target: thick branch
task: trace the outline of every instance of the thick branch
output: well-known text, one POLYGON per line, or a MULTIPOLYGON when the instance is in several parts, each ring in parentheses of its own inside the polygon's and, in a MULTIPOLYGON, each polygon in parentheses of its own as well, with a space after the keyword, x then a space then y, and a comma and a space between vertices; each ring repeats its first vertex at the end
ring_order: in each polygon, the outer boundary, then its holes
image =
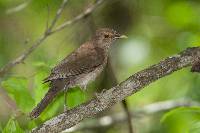
MULTIPOLYGON (((177 100, 170 100, 158 102, 147 105, 141 108, 135 108, 135 109, 130 112, 132 112, 129 119, 139 119, 142 117, 155 114, 158 113, 168 111, 175 108, 182 107, 187 107, 198 106, 200 105, 198 102, 192 101, 188 99, 179 99, 177 100)), ((113 115, 109 115, 101 117, 97 119, 89 119, 71 128, 65 130, 64 133, 69 133, 77 131, 93 130, 102 128, 106 128, 116 124, 124 124, 126 123, 128 118, 127 118, 125 113, 121 112, 113 115)))
POLYGON ((0 70, 0 77, 2 77, 12 68, 19 64, 24 62, 24 61, 38 46, 42 44, 42 42, 48 38, 48 37, 54 33, 55 33, 63 29, 68 26, 77 22, 86 16, 92 13, 104 0, 97 0, 94 5, 93 5, 74 18, 70 20, 65 22, 59 26, 54 29, 53 29, 63 10, 68 0, 63 0, 63 1, 59 9, 58 9, 56 14, 49 28, 47 28, 43 35, 36 40, 32 45, 30 48, 23 52, 20 56, 15 59, 11 61, 2 68, 0 70))
POLYGON ((82 104, 55 117, 47 121, 40 126, 32 130, 33 133, 54 132, 59 132, 71 127, 77 124, 81 121, 86 118, 93 117, 97 114, 109 108, 118 102, 135 93, 151 83, 176 71, 189 66, 193 66, 197 60, 198 59, 200 58, 200 47, 196 47, 192 48, 189 48, 175 56, 166 58, 166 59, 156 64, 133 75, 126 80, 122 82, 118 85, 100 94, 98 94, 96 98, 94 98, 86 103, 82 104))
MULTIPOLYGON (((122 99, 122 106, 126 114, 127 120, 129 131, 129 133, 134 133, 134 130, 131 117, 131 113, 128 106, 128 103, 125 98, 123 101, 122 99)), ((110 78, 112 78, 111 81, 113 81, 113 86, 116 86, 118 83, 117 79, 114 73, 114 71, 111 64, 110 59, 108 61, 107 67, 108 65, 108 71, 109 69, 108 73, 110 78)))

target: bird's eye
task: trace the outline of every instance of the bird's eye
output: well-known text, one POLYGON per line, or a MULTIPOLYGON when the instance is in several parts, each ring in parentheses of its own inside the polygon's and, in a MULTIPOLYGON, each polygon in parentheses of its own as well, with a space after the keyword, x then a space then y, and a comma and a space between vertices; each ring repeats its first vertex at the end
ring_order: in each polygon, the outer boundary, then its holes
POLYGON ((107 38, 110 36, 107 34, 105 34, 104 37, 107 38))

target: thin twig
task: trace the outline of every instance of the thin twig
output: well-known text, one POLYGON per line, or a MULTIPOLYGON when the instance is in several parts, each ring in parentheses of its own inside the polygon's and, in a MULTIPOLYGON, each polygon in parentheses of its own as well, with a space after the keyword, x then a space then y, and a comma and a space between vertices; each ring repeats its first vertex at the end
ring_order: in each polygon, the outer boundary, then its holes
POLYGON ((0 76, 2 76, 9 70, 13 67, 16 66, 16 65, 21 63, 25 61, 24 60, 39 46, 49 35, 49 31, 50 33, 52 29, 60 16, 62 11, 63 11, 65 4, 66 6, 67 0, 63 0, 63 1, 54 18, 49 28, 46 29, 44 33, 39 39, 34 42, 32 46, 23 53, 18 57, 14 60, 5 65, 4 67, 0 69, 0 76))
POLYGON ((69 0, 63 0, 63 1, 59 9, 58 9, 56 14, 52 22, 49 27, 46 31, 46 34, 48 34, 52 31, 52 27, 53 28, 60 17, 62 12, 63 11, 65 6, 68 1, 69 0))
POLYGON ((48 29, 49 25, 50 12, 50 8, 48 4, 47 5, 47 16, 46 29, 48 29))
POLYGON ((3 96, 3 99, 10 109, 10 110, 14 112, 17 108, 16 103, 13 101, 15 100, 13 100, 8 96, 6 91, 2 88, 0 88, 0 94, 2 98, 3 96))
MULTIPOLYGON (((56 22, 59 18, 60 15, 63 10, 65 5, 66 5, 67 1, 68 0, 63 0, 63 1, 59 9, 58 10, 56 15, 51 24, 51 27, 47 28, 43 35, 35 42, 34 41, 33 45, 18 57, 14 60, 5 65, 4 67, 0 69, 0 77, 2 76, 9 70, 13 67, 17 65, 18 64, 23 63, 26 58, 42 43, 49 35, 48 34, 49 30, 50 32, 54 26, 56 22)), ((13 106, 14 110, 17 110, 16 107, 14 107, 14 105, 13 105, 15 102, 11 99, 9 100, 13 102, 9 102, 7 103, 12 105, 9 106, 13 106)))
POLYGON ((128 106, 127 102, 124 98, 124 100, 122 100, 122 104, 126 114, 127 118, 128 125, 129 129, 129 133, 134 133, 133 125, 131 117, 131 113, 128 106))
POLYGON ((63 10, 65 5, 67 2, 67 0, 63 0, 63 1, 60 7, 57 12, 55 17, 50 25, 48 29, 45 30, 44 34, 35 41, 32 46, 23 53, 18 57, 12 61, 11 61, 2 68, 0 70, 0 77, 2 77, 12 68, 21 63, 43 42, 48 37, 54 33, 63 29, 67 26, 68 26, 77 22, 86 16, 92 13, 104 0, 99 0, 93 5, 80 14, 76 17, 70 20, 65 22, 53 30, 53 28, 55 25, 61 14, 62 10, 63 10))
POLYGON ((14 7, 10 8, 6 10, 6 14, 11 14, 17 12, 18 12, 24 9, 30 4, 32 0, 26 0, 25 2, 18 5, 14 7))
POLYGON ((50 32, 53 33, 59 31, 63 29, 67 26, 73 24, 77 22, 81 19, 82 19, 92 13, 99 5, 103 3, 104 0, 97 0, 96 3, 88 8, 83 12, 74 18, 70 20, 65 22, 59 26, 57 27, 53 30, 50 32))
POLYGON ((70 128, 79 123, 84 119, 92 117, 94 117, 99 113, 111 107, 118 102, 122 101, 122 100, 131 95, 141 90, 145 87, 159 79, 171 74, 174 72, 189 66, 193 66, 196 62, 199 57, 200 59, 200 47, 192 47, 194 48, 189 48, 174 56, 166 58, 166 59, 161 61, 157 64, 151 66, 139 72, 138 72, 127 79, 116 86, 99 94, 94 98, 89 101, 78 106, 72 109, 62 113, 47 121, 38 127, 32 130, 33 133, 54 132, 60 132, 68 128, 70 128))

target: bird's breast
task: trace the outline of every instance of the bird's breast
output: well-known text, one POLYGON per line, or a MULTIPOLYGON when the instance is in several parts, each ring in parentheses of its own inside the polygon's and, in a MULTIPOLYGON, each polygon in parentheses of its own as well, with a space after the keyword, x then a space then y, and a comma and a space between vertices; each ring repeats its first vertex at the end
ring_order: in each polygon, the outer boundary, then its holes
POLYGON ((96 68, 96 69, 91 72, 82 74, 76 77, 72 80, 71 79, 69 87, 72 88, 76 86, 82 87, 81 88, 81 89, 85 90, 87 86, 90 82, 95 80, 96 79, 98 75, 100 75, 104 68, 104 65, 100 65, 100 66, 96 68))

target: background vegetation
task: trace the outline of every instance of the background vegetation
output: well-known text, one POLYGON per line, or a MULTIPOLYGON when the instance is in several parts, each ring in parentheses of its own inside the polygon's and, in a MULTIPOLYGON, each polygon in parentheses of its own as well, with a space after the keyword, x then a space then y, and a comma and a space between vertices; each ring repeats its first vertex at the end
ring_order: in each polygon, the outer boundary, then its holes
MULTIPOLYGON (((1 79, 0 94, 0 130, 5 133, 16 132, 24 132, 38 125, 47 119, 63 111, 63 94, 60 94, 57 98, 42 114, 38 120, 31 120, 26 116, 40 100, 48 89, 48 84, 42 84, 42 79, 46 77, 54 65, 84 42, 88 40, 97 28, 104 27, 112 28, 128 36, 128 39, 119 41, 114 45, 110 53, 111 63, 114 72, 118 82, 122 81, 134 73, 155 63, 188 47, 195 46, 200 46, 200 1, 196 0, 124 0, 107 0, 100 6, 94 12, 77 23, 66 28, 50 37, 27 58, 24 63, 15 67, 1 79)), ((31 46, 32 42, 42 35, 46 27, 47 21, 50 22, 54 16, 62 0, 32 0, 24 9, 17 12, 9 12, 10 8, 27 1, 21 0, 0 0, 0 68, 31 46)), ((151 103, 167 100, 174 100, 182 98, 190 99, 199 102, 200 87, 200 75, 190 73, 188 69, 184 69, 158 81, 132 96, 127 99, 130 110, 142 107, 151 103)), ((185 107, 172 110, 168 112, 161 112, 151 115, 146 115, 133 121, 134 130, 139 133, 195 133, 200 132, 200 107, 185 107)), ((109 85, 110 80, 104 73, 97 81, 91 84, 86 92, 82 92, 79 88, 75 88, 68 93, 67 101, 69 106, 73 107, 93 97, 95 92, 109 85)), ((90 6, 95 0, 69 0, 62 16, 58 23, 59 24, 66 20, 70 19, 79 14, 90 6)), ((105 128, 103 132, 109 133, 116 132, 128 132, 127 124, 117 123, 109 127, 105 128)), ((119 103, 109 111, 103 114, 111 114, 124 111, 119 103)), ((101 132, 101 130, 92 131, 90 132, 101 132)))

